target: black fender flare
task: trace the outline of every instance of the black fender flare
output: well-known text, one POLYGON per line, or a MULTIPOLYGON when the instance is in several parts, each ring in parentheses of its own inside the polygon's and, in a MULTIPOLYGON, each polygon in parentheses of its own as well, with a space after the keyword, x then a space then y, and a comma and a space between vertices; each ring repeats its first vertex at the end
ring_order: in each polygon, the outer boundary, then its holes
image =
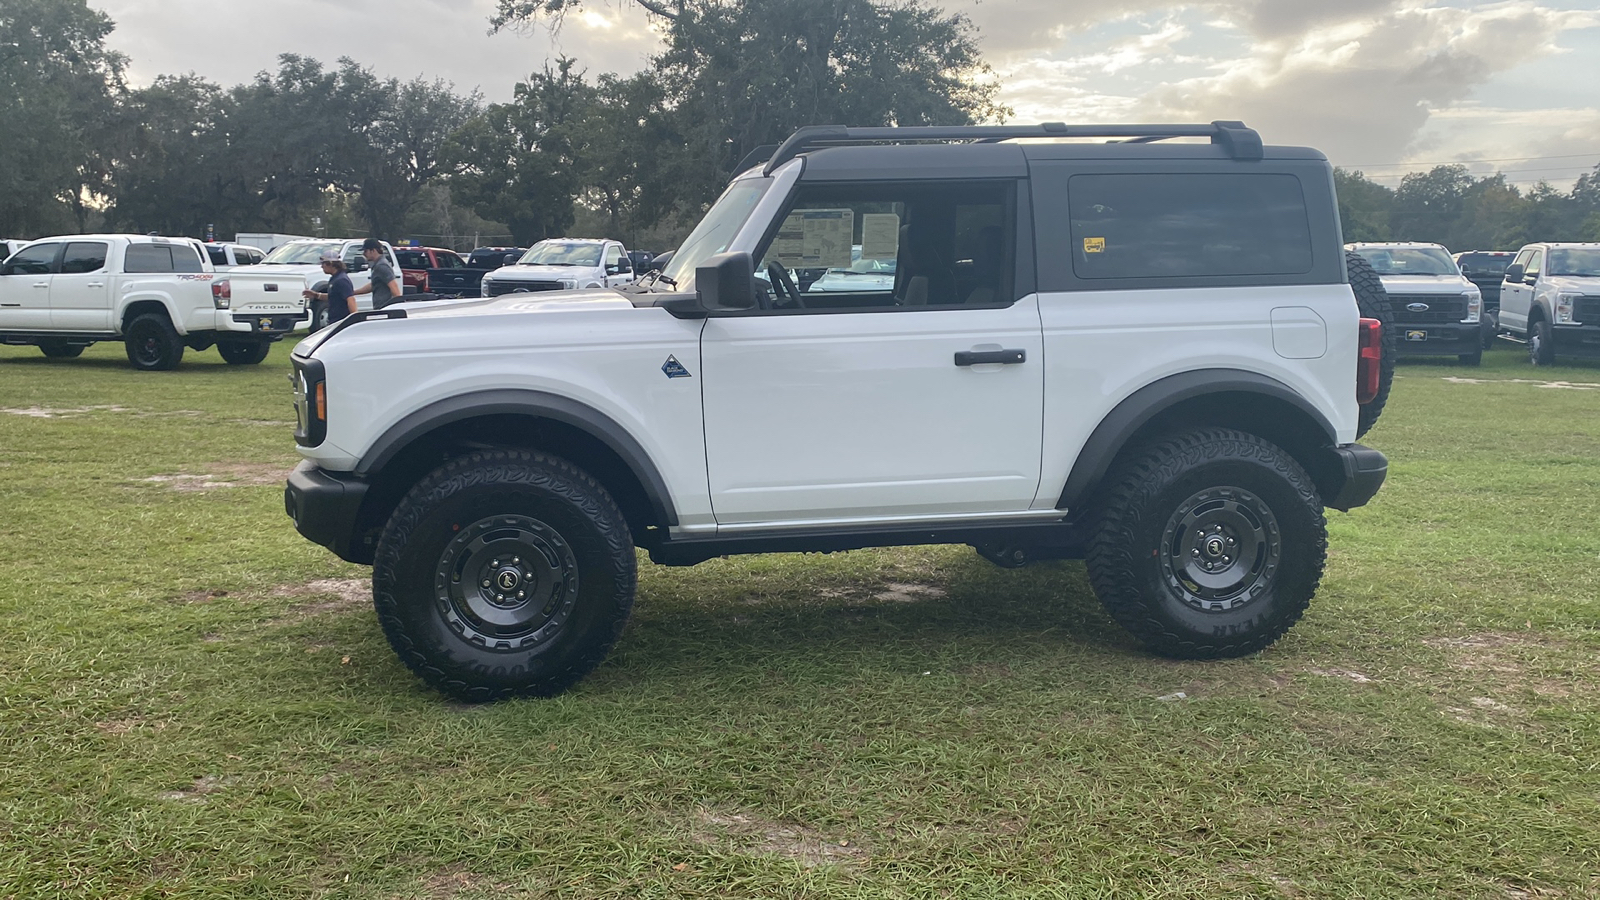
POLYGON ((1108 413, 1087 440, 1075 461, 1057 505, 1060 509, 1072 509, 1089 497, 1099 484, 1120 452, 1139 430, 1157 416, 1185 401, 1206 395, 1226 392, 1255 394, 1286 402, 1305 414, 1322 429, 1330 446, 1337 444, 1335 429, 1323 413, 1291 387, 1269 376, 1238 369, 1207 369, 1180 373, 1157 380, 1128 396, 1108 413))
POLYGON ((616 454, 638 479, 659 521, 668 526, 678 524, 675 508, 665 481, 645 450, 626 429, 604 413, 568 397, 541 391, 521 389, 492 389, 463 394, 437 401, 411 413, 392 426, 372 444, 354 469, 358 475, 367 476, 380 470, 415 439, 452 423, 487 415, 516 415, 553 420, 580 430, 604 444, 616 454))

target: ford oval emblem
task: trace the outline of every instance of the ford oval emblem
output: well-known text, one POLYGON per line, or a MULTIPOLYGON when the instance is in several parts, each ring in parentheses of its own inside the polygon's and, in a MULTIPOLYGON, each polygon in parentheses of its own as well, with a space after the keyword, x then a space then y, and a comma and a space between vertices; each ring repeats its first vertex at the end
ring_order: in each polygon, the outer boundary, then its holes
POLYGON ((1419 302, 1414 302, 1407 305, 1407 310, 1413 312, 1426 312, 1430 308, 1428 304, 1419 302))

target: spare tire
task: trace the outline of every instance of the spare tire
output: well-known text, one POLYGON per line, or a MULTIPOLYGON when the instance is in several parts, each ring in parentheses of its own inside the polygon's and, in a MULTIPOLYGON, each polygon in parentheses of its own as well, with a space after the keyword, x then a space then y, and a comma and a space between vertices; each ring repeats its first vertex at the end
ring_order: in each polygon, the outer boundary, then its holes
POLYGON ((1360 437, 1370 430, 1380 416, 1388 398, 1394 374, 1395 361, 1399 351, 1399 337, 1393 318, 1388 295, 1379 277, 1368 262, 1357 253, 1346 251, 1348 277, 1361 317, 1376 319, 1382 324, 1380 370, 1378 390, 1374 398, 1369 402, 1360 406, 1356 437, 1360 437))

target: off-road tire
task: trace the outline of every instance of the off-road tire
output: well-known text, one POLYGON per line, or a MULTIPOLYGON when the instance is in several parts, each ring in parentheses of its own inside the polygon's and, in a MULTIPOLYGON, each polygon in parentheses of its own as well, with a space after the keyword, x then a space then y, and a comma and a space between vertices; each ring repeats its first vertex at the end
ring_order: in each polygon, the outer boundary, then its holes
POLYGON ((636 561, 629 527, 609 494, 593 477, 560 457, 522 451, 479 451, 449 462, 425 477, 407 493, 384 526, 376 552, 373 576, 374 605, 385 635, 405 665, 435 689, 466 702, 483 702, 516 695, 552 697, 576 683, 602 661, 618 638, 631 612, 636 584, 636 561), (531 596, 515 598, 518 589, 531 596))
POLYGON ((1356 437, 1360 438, 1377 422, 1386 404, 1392 384, 1396 359, 1399 353, 1399 334, 1395 325, 1389 298, 1380 278, 1367 261, 1357 253, 1346 251, 1347 272, 1361 317, 1377 319, 1382 325, 1381 351, 1379 385, 1373 400, 1359 407, 1356 437))
POLYGON ((124 333, 126 354, 133 368, 143 371, 164 371, 176 368, 181 361, 186 346, 164 313, 151 312, 139 315, 130 321, 124 333))
POLYGON ((328 301, 318 300, 312 302, 310 309, 310 321, 309 328, 312 333, 322 330, 330 325, 329 308, 328 301))
POLYGON ((265 341, 248 341, 224 340, 217 343, 218 352, 229 365, 257 365, 267 358, 270 351, 270 344, 265 341))
POLYGON ((80 357, 87 345, 70 343, 63 341, 47 341, 39 344, 40 349, 44 356, 54 359, 67 359, 80 357))
POLYGON ((1527 344, 1530 364, 1540 367, 1547 367, 1556 365, 1556 358, 1553 337, 1553 329, 1548 320, 1541 317, 1533 320, 1529 327, 1527 344))
POLYGON ((1321 499, 1305 470, 1283 450, 1253 434, 1215 427, 1168 436, 1131 453, 1113 469, 1099 500, 1087 557, 1088 573, 1097 595, 1112 617, 1158 655, 1187 659, 1236 657, 1258 651, 1273 643, 1301 618, 1318 586, 1326 558, 1327 537, 1321 499))

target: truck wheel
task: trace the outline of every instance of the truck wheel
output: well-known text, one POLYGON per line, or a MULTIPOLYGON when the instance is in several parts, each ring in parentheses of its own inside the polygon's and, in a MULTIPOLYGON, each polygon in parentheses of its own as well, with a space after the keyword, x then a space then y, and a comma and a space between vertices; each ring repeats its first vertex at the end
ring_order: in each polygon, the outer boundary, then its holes
POLYGON ((237 365, 255 365, 261 363, 267 356, 270 350, 270 343, 263 341, 238 341, 227 340, 218 342, 217 347, 221 356, 228 364, 237 365))
POLYGON ((70 343, 63 341, 47 341, 39 344, 40 349, 45 356, 49 358, 66 359, 80 357, 87 345, 70 343))
POLYGON ((605 489, 588 474, 559 457, 520 451, 480 451, 452 461, 431 473, 409 491, 386 523, 377 546, 373 577, 375 605, 385 635, 406 666, 439 691, 466 701, 488 701, 514 695, 552 696, 570 687, 599 664, 617 640, 632 608, 637 565, 628 525, 605 489))
POLYGON ((329 323, 329 311, 327 301, 312 301, 311 310, 310 332, 315 332, 327 327, 329 323))
POLYGON ((1357 253, 1346 251, 1346 258, 1348 275, 1361 317, 1377 319, 1382 323, 1381 355, 1378 391, 1372 401, 1359 407, 1356 437, 1361 437, 1373 426, 1381 415, 1391 389, 1396 359, 1399 352, 1399 335, 1393 319, 1389 298, 1380 278, 1367 261, 1357 253))
POLYGON ((1458 360, 1461 365, 1473 367, 1480 366, 1482 361, 1483 349, 1479 347, 1472 352, 1458 355, 1458 360))
POLYGON ((1088 572, 1097 595, 1113 618, 1159 655, 1185 659, 1235 657, 1258 651, 1280 638, 1304 613, 1319 583, 1326 556, 1327 537, 1320 496, 1303 468, 1283 450, 1254 435, 1229 429, 1205 429, 1167 437, 1135 453, 1109 477, 1087 553, 1088 572))
POLYGON ((1529 358, 1532 365, 1543 367, 1556 365, 1552 328, 1548 321, 1542 318, 1534 320, 1529 330, 1527 343, 1529 358))
POLYGON ((134 368, 145 371, 162 371, 174 369, 181 361, 185 348, 181 339, 164 313, 144 313, 134 318, 125 329, 125 345, 128 358, 134 368))

